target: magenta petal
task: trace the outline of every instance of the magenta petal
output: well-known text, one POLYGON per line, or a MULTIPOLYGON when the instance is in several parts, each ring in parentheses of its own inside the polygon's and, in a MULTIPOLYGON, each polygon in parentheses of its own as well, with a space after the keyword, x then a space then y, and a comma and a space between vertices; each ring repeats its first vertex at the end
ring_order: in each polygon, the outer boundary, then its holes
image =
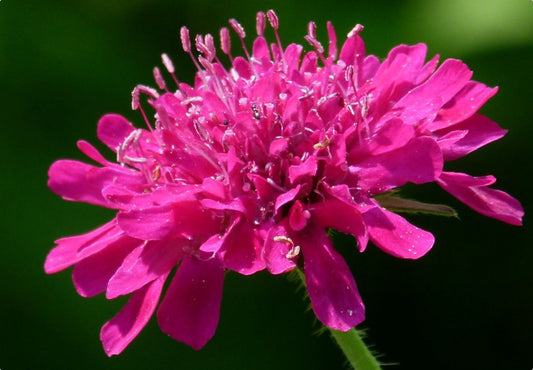
POLYGON ((160 240, 169 238, 180 237, 209 236, 217 232, 220 225, 220 221, 214 219, 209 211, 198 202, 188 200, 143 209, 138 209, 125 212, 120 212, 117 217, 119 225, 127 234, 138 239, 149 240, 160 240))
POLYGON ((127 212, 121 212, 116 216, 120 227, 129 235, 133 237, 145 240, 159 240, 172 237, 177 234, 174 217, 175 213, 174 208, 171 204, 139 210, 131 210, 127 212))
POLYGON ((290 254, 296 254, 296 246, 290 237, 287 229, 283 223, 279 223, 274 225, 270 228, 266 237, 264 251, 264 258, 268 271, 273 274, 280 274, 293 269, 296 265, 296 259, 290 254))
POLYGON ((103 326, 100 333, 100 337, 105 351, 108 356, 120 354, 139 333, 144 327, 151 317, 158 303, 163 286, 167 276, 165 275, 145 286, 133 294, 126 305, 122 308, 120 312, 103 326))
POLYGON ((111 149, 116 152, 119 145, 121 145, 128 135, 135 130, 134 126, 122 116, 117 114, 107 114, 102 117, 98 123, 97 134, 98 138, 111 149))
POLYGON ((385 192, 393 188, 401 186, 409 182, 419 184, 433 181, 441 173, 443 164, 442 154, 438 145, 433 139, 426 137, 421 137, 412 140, 407 144, 401 148, 390 152, 370 157, 354 165, 349 167, 350 172, 357 178, 357 185, 371 194, 377 194, 385 192))
POLYGON ((224 237, 224 245, 225 249, 224 258, 224 266, 228 269, 238 272, 244 275, 250 275, 265 268, 265 265, 261 255, 262 251, 261 245, 255 236, 253 230, 247 222, 240 219, 234 223, 231 228, 224 237))
POLYGON ((301 246, 304 257, 304 270, 306 283, 313 310, 320 321, 329 328, 342 331, 347 331, 364 320, 364 305, 358 292, 356 284, 349 268, 343 258, 331 247, 331 241, 324 230, 318 227, 313 228, 309 227, 305 233, 301 233, 297 241, 301 246))
POLYGON ((353 235, 357 239, 359 251, 363 251, 366 247, 368 240, 368 236, 362 215, 355 205, 346 199, 336 198, 328 199, 321 202, 314 204, 310 210, 312 214, 312 219, 325 228, 332 228, 340 232, 353 235))
POLYGON ((290 202, 296 198, 300 190, 301 185, 297 185, 297 186, 284 193, 279 195, 276 199, 274 208, 276 213, 280 210, 282 206, 290 202))
POLYGON ((167 334, 176 340, 186 343, 196 350, 200 349, 211 339, 215 332, 219 318, 224 275, 224 269, 219 259, 215 258, 204 261, 192 257, 184 259, 170 285, 157 313, 157 317, 160 328, 167 334))
POLYGON ((88 157, 90 158, 96 162, 104 166, 118 166, 118 165, 111 163, 104 158, 103 156, 96 148, 86 141, 82 140, 78 140, 77 145, 78 149, 88 157))
POLYGON ((171 242, 167 241, 162 241, 150 242, 137 248, 124 258, 120 266, 111 277, 107 286, 106 298, 112 299, 118 296, 128 294, 139 289, 146 284, 164 275, 168 274, 173 267, 175 267, 184 255, 183 248, 189 241, 176 239, 171 242))
MULTIPOLYGON (((450 134, 457 131, 466 131, 466 134, 457 140, 446 143, 439 142, 445 161, 451 161, 462 157, 489 143, 499 139, 505 135, 507 131, 503 129, 496 123, 484 116, 477 114, 460 123, 453 126, 453 131, 450 131, 450 134)), ((440 135, 440 131, 435 133, 436 135, 440 135)))
POLYGON ((427 81, 412 90, 396 103, 393 109, 403 110, 401 117, 405 122, 415 124, 420 120, 436 113, 441 107, 455 96, 468 82, 472 76, 472 73, 464 63, 458 60, 452 59, 447 59, 427 81))
POLYGON ((482 177, 476 178, 463 173, 443 172, 437 182, 442 188, 467 205, 476 211, 486 216, 491 217, 510 224, 519 226, 522 225, 522 219, 524 211, 519 201, 502 191, 486 187, 492 184, 494 179, 493 177, 482 177))
POLYGON ((84 297, 90 297, 103 292, 106 290, 109 280, 121 265, 125 257, 136 247, 143 242, 138 240, 130 238, 123 238, 108 246, 99 252, 88 257, 78 262, 74 267, 72 275, 73 282, 76 289, 79 294, 84 297))
POLYGON ((453 99, 443 106, 438 115, 437 119, 428 126, 433 131, 458 123, 470 117, 489 99, 497 93, 498 89, 496 88, 490 88, 483 84, 475 81, 469 81, 463 88, 463 89, 456 94, 453 99))
POLYGON ((52 164, 49 170, 49 174, 48 186, 57 194, 61 195, 64 199, 74 201, 84 202, 102 206, 109 208, 116 208, 102 194, 102 189, 109 184, 114 183, 118 183, 125 187, 134 188, 138 188, 144 182, 143 177, 140 173, 126 169, 105 167, 101 168, 86 164, 82 162, 70 160, 59 160, 52 164))
POLYGON ((394 213, 378 207, 375 207, 364 213, 363 215, 369 234, 370 238, 375 245, 387 253, 399 258, 412 259, 418 259, 427 253, 433 245, 435 240, 432 234, 411 224, 402 217, 394 213))
POLYGON ((108 203, 101 193, 101 184, 87 181, 87 175, 92 171, 98 171, 97 167, 73 160, 60 160, 53 163, 48 172, 49 178, 48 185, 52 191, 68 200, 84 202, 108 207, 108 203))
POLYGON ((316 156, 311 156, 298 165, 293 165, 289 167, 288 175, 290 180, 292 184, 298 183, 307 178, 309 178, 315 175, 318 167, 317 160, 316 156))
POLYGON ((123 235, 122 231, 116 226, 116 219, 113 220, 102 226, 88 233, 59 239, 55 242, 57 246, 51 250, 46 259, 44 267, 46 273, 50 274, 60 271, 73 265, 81 259, 96 253, 119 238, 123 235))
POLYGON ((310 213, 298 199, 292 206, 289 211, 289 224, 293 230, 298 231, 303 229, 306 227, 308 219, 312 216, 310 213))
MULTIPOLYGON (((404 124, 404 122, 398 119, 392 119, 380 123, 379 128, 375 135, 375 138, 367 143, 366 141, 364 145, 372 155, 377 155, 401 148, 412 139, 415 137, 415 130, 413 126, 404 124)), ((357 146, 353 149, 357 152, 357 146)))

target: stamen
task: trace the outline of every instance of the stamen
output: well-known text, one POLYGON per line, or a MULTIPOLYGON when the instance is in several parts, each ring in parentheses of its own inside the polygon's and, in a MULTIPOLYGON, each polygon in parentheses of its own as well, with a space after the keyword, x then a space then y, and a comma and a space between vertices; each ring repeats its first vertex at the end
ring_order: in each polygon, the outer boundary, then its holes
POLYGON ((274 32, 276 39, 277 45, 279 49, 280 54, 283 65, 287 65, 286 64, 284 57, 284 52, 280 39, 278 31, 279 27, 279 21, 277 15, 272 9, 267 11, 267 16, 268 20, 274 31, 274 32))
POLYGON ((362 25, 358 24, 357 23, 354 27, 347 35, 348 38, 351 38, 359 34, 364 28, 362 25))
POLYGON ((140 93, 144 93, 154 99, 158 99, 159 95, 155 89, 142 85, 137 85, 132 92, 132 110, 140 109, 142 115, 148 128, 149 128, 152 133, 153 129, 140 103, 140 93))
POLYGON ((316 35, 316 24, 313 22, 309 22, 308 27, 308 34, 304 38, 316 51, 318 55, 324 64, 326 64, 326 60, 323 54, 324 53, 324 49, 321 43, 317 40, 316 35))
POLYGON ((161 90, 164 90, 168 92, 165 82, 158 67, 154 67, 153 70, 154 80, 155 78, 156 83, 161 90))
POLYGON ((191 45, 190 40, 188 27, 184 26, 180 29, 180 36, 183 49, 186 53, 190 53, 191 51, 191 45))
POLYGON ((138 129, 131 132, 117 148, 117 161, 123 165, 126 159, 132 159, 125 154, 129 147, 133 144, 135 151, 138 146, 138 142, 142 134, 142 129, 138 129))
POLYGON ((274 236, 273 239, 276 242, 282 242, 289 246, 291 248, 288 252, 285 257, 289 259, 295 258, 295 257, 299 255, 301 248, 300 246, 294 244, 294 243, 291 238, 281 235, 277 236, 274 236))
POLYGON ((177 87, 179 87, 179 80, 178 80, 176 75, 175 74, 175 69, 173 64, 171 60, 168 56, 167 54, 163 53, 161 57, 162 57, 162 61, 169 74, 171 75, 177 87))
POLYGON ((348 82, 352 82, 353 77, 354 73, 354 69, 352 65, 348 65, 345 70, 345 80, 348 82))
POLYGON ((183 26, 180 30, 180 36, 182 44, 183 50, 187 53, 189 54, 193 63, 199 71, 199 75, 202 79, 206 85, 207 85, 200 66, 192 53, 190 40, 189 31, 187 27, 183 26))
POLYGON ((254 74, 254 75, 259 76, 255 68, 255 66, 253 62, 249 52, 244 41, 244 39, 246 35, 243 27, 234 19, 230 19, 229 21, 230 25, 238 35, 241 42, 241 45, 248 60, 251 68, 254 74))
POLYGON ((258 36, 262 36, 264 35, 265 25, 265 14, 262 12, 258 12, 256 16, 256 28, 257 34, 258 36))
POLYGON ((296 245, 287 253, 285 257, 289 259, 291 259, 297 257, 300 253, 301 247, 297 245, 296 245))
POLYGON ((231 55, 231 44, 230 40, 229 31, 226 27, 224 27, 220 29, 220 37, 221 49, 230 59, 233 63, 233 59, 231 55))
POLYGON ((237 34, 238 34, 239 38, 244 39, 246 36, 244 29, 235 19, 230 19, 229 22, 230 25, 237 34))
POLYGON ((147 162, 147 159, 145 158, 140 158, 132 157, 125 155, 123 158, 128 161, 134 163, 143 164, 147 162))
POLYGON ((161 176, 161 169, 160 165, 158 165, 154 168, 153 172, 153 176, 152 174, 153 181, 158 181, 161 176))
POLYGON ((162 57, 162 61, 169 74, 173 74, 175 73, 175 69, 173 64, 171 60, 168 56, 168 55, 164 53, 160 56, 162 57))
POLYGON ((209 60, 212 61, 213 59, 216 55, 216 49, 214 45, 214 39, 212 35, 210 34, 206 34, 204 38, 204 42, 206 47, 208 51, 210 56, 209 60))
POLYGON ((313 145, 313 148, 316 149, 322 149, 328 147, 331 141, 331 139, 326 135, 324 140, 313 145))
POLYGON ((210 73, 210 74, 215 75, 215 70, 212 63, 211 63, 205 58, 201 56, 199 56, 198 59, 199 62, 202 67, 210 73))
POLYGON ((267 17, 273 29, 276 31, 279 29, 279 20, 274 10, 271 9, 267 11, 267 17))
POLYGON ((274 236, 273 239, 276 242, 282 242, 292 247, 293 245, 294 247, 294 243, 291 238, 281 235, 277 236, 274 236))
POLYGON ((272 179, 271 178, 267 178, 266 180, 268 184, 275 188, 276 189, 281 192, 286 192, 287 190, 279 185, 272 179))
POLYGON ((215 52, 214 47, 212 44, 212 36, 208 35, 205 37, 210 36, 212 49, 209 48, 207 44, 205 39, 200 35, 196 35, 195 40, 195 45, 197 50, 202 54, 203 54, 206 59, 211 62, 215 56, 215 52))
POLYGON ((316 39, 316 23, 312 21, 308 23, 307 31, 308 29, 308 34, 311 38, 316 39))
MULTIPOLYGON (((350 65, 346 67, 345 74, 345 79, 351 86, 355 95, 357 96, 358 92, 358 86, 357 82, 358 78, 358 74, 357 76, 358 71, 357 64, 355 67, 352 65, 350 65)), ((345 91, 345 100, 348 101, 349 99, 348 95, 345 91)))
POLYGON ((139 98, 139 91, 135 87, 132 91, 131 96, 132 94, 132 100, 131 104, 132 110, 136 110, 138 109, 140 105, 139 98))

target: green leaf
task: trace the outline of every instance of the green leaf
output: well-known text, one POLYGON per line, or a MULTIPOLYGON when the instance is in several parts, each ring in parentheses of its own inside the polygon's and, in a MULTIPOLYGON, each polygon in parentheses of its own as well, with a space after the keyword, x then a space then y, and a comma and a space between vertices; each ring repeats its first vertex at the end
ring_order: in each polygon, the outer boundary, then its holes
POLYGON ((425 203, 409 199, 406 199, 388 195, 383 195, 375 197, 375 198, 381 206, 391 211, 396 212, 429 214, 434 215, 452 217, 458 217, 457 212, 452 208, 446 205, 425 203))

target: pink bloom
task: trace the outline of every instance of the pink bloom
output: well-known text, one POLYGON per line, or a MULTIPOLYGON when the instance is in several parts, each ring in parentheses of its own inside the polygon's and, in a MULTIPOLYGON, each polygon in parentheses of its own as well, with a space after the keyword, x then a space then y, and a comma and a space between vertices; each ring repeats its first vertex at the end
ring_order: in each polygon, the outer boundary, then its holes
MULTIPOLYGON (((179 88, 171 92, 158 69, 154 69, 155 79, 162 92, 140 85, 133 90, 133 108, 142 110, 148 129, 137 129, 120 115, 106 114, 98 124, 98 138, 116 153, 117 163, 109 162, 90 144, 81 140, 77 147, 98 165, 60 159, 50 167, 48 186, 65 199, 95 204, 118 210, 114 220, 87 234, 59 239, 47 258, 44 269, 50 274, 74 265, 73 282, 80 295, 87 297, 105 292, 107 299, 132 294, 126 306, 102 328, 101 337, 107 355, 119 354, 141 330, 157 308, 157 321, 164 332, 198 350, 208 342, 217 327, 225 269, 247 275, 266 269, 276 275, 302 266, 314 313, 329 328, 345 331, 364 321, 364 307, 351 272, 326 233, 329 228, 353 235, 361 252, 370 241, 385 252, 400 258, 416 259, 427 253, 434 243, 434 236, 380 205, 376 197, 409 183, 421 184, 433 181, 478 212, 512 224, 520 224, 523 212, 519 203, 507 194, 487 187, 495 181, 491 176, 475 178, 465 174, 443 172, 443 162, 459 158, 504 135, 504 129, 476 112, 497 90, 471 80, 472 73, 460 60, 445 60, 437 69, 437 57, 426 62, 426 45, 396 46, 382 63, 374 55, 366 55, 358 24, 338 51, 334 29, 328 22, 329 43, 326 51, 316 37, 314 23, 309 24, 307 39, 314 51, 304 52, 301 45, 291 44, 283 48, 277 33, 279 23, 274 11, 257 14, 257 34, 250 53, 242 43, 246 57, 232 56, 227 28, 221 30, 221 49, 228 57, 232 66, 227 70, 217 56, 212 35, 197 36, 194 44, 200 55, 194 57, 187 28, 181 30, 183 49, 190 54, 198 69, 193 87, 177 80, 171 60, 164 53, 162 62, 179 88), (276 43, 269 45, 262 35, 267 20, 275 31, 276 43), (155 111, 154 119, 148 119, 139 101, 144 94, 155 111), (166 292, 162 293, 165 280, 178 267, 166 292)), ((246 31, 233 19, 230 24, 242 42, 246 31)))

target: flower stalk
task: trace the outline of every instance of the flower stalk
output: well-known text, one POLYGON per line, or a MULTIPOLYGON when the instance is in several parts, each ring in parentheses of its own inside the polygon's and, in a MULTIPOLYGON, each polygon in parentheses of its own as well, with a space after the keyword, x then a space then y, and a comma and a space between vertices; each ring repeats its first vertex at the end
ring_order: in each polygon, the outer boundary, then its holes
POLYGON ((346 332, 339 331, 328 328, 331 335, 342 351, 353 369, 356 370, 381 370, 379 363, 365 344, 361 336, 355 327, 346 332))
MULTIPOLYGON (((347 361, 353 370, 381 370, 380 364, 366 345, 363 340, 357 329, 354 327, 345 332, 332 329, 328 327, 323 326, 328 329, 330 334, 337 344, 343 353, 347 361)), ((302 285, 306 288, 305 276, 302 270, 297 267, 295 270, 302 285)), ((307 289, 303 289, 306 295, 306 298, 309 299, 307 289)))

